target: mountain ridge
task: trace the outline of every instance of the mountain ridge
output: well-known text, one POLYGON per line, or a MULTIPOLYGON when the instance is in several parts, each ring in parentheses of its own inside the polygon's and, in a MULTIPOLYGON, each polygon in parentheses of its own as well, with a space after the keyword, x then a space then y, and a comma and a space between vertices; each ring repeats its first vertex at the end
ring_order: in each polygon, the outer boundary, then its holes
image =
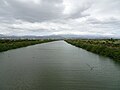
POLYGON ((120 37, 107 36, 101 35, 80 35, 68 34, 56 35, 52 35, 40 36, 30 35, 18 36, 14 36, 16 35, 9 36, 1 34, 0 33, 0 38, 7 39, 106 39, 111 38, 120 39, 120 37))

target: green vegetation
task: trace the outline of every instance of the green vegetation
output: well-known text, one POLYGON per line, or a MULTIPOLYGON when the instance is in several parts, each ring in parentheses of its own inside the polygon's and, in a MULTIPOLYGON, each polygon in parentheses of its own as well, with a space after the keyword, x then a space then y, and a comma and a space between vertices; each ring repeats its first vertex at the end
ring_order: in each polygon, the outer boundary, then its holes
POLYGON ((104 39, 100 40, 102 39, 98 40, 91 40, 93 39, 84 40, 86 39, 82 40, 78 39, 74 40, 68 39, 70 40, 64 40, 67 42, 78 47, 85 49, 88 51, 90 51, 97 54, 109 57, 115 60, 119 60, 120 62, 120 40, 116 39, 106 39, 102 40, 104 39))
POLYGON ((0 40, 0 52, 6 51, 12 49, 14 49, 22 47, 26 47, 26 46, 38 44, 48 42, 53 41, 55 40, 48 40, 50 39, 42 40, 29 40, 25 39, 27 40, 0 40))

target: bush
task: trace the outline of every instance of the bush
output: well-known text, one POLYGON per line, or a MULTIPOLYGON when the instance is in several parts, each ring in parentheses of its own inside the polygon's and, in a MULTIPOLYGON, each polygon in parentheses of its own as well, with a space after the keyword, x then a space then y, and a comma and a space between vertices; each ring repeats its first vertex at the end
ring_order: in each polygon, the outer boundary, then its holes
POLYGON ((32 45, 43 43, 53 41, 55 40, 48 40, 50 39, 44 40, 29 40, 25 39, 27 40, 0 40, 0 52, 6 51, 12 49, 14 49, 27 46, 32 45))
POLYGON ((113 41, 112 42, 114 41, 115 43, 115 40, 111 39, 110 40, 64 40, 67 42, 78 47, 85 49, 88 51, 90 51, 94 53, 109 57, 115 60, 120 60, 120 45, 118 42, 119 45, 116 47, 115 48, 116 44, 112 43, 111 43, 111 45, 109 41, 113 41), (102 43, 105 42, 106 41, 106 43, 102 43))

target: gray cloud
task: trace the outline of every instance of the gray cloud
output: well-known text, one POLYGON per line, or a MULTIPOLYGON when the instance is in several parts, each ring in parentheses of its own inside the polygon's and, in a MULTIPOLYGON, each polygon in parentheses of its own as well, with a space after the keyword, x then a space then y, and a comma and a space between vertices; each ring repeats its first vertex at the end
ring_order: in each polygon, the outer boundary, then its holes
POLYGON ((41 35, 60 34, 75 34, 84 35, 91 34, 95 35, 96 34, 107 35, 120 36, 119 31, 120 33, 120 0, 0 0, 0 34, 13 35, 30 35, 28 34, 41 35))
POLYGON ((70 13, 67 15, 66 15, 63 13, 65 8, 68 7, 66 3, 66 6, 63 5, 63 0, 36 0, 41 2, 31 2, 35 0, 24 0, 26 1, 22 0, 2 0, 0 3, 1 6, 0 15, 5 17, 5 16, 10 18, 21 19, 27 21, 36 22, 40 22, 50 20, 59 19, 57 18, 61 19, 65 19, 66 17, 69 18, 76 18, 88 16, 88 14, 82 14, 82 12, 86 10, 91 6, 87 4, 86 4, 81 7, 76 8, 75 5, 75 4, 72 6, 70 6, 72 11, 72 13, 70 13), (74 10, 74 6, 75 8, 74 10), (72 9, 73 8, 73 11, 72 9))
POLYGON ((0 10, 0 14, 1 16, 6 15, 6 17, 14 17, 16 19, 21 19, 27 21, 31 21, 35 22, 48 20, 55 19, 61 16, 63 8, 60 6, 62 2, 61 0, 43 0, 39 3, 33 3, 32 0, 27 0, 27 2, 22 1, 18 0, 2 0, 1 2, 2 6, 1 9, 3 10, 0 10))

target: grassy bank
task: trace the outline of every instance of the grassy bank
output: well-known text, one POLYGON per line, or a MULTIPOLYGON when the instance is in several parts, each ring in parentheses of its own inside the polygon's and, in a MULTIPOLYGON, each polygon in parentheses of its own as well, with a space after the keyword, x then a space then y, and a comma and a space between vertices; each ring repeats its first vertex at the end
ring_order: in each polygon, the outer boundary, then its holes
POLYGON ((116 60, 120 61, 120 40, 107 39, 103 40, 82 40, 76 39, 78 40, 64 40, 67 42, 78 47, 85 49, 88 51, 90 51, 97 54, 109 57, 115 60, 116 60))
POLYGON ((55 41, 53 40, 45 39, 47 40, 0 40, 0 52, 1 52, 9 50, 18 48, 22 47, 26 47, 26 46, 38 44, 43 43, 50 42, 51 41, 55 41))

